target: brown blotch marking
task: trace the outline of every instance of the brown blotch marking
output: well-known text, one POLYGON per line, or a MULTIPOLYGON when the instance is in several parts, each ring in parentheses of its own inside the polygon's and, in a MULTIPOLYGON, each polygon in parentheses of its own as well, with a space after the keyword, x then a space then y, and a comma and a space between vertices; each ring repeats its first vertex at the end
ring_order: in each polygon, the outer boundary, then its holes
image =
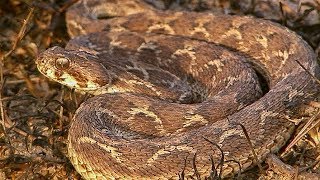
POLYGON ((136 50, 141 44, 145 42, 143 38, 134 34, 128 33, 123 33, 118 36, 117 37, 117 41, 121 42, 121 44, 125 44, 125 48, 132 51, 136 51, 136 50))
POLYGON ((153 24, 155 24, 154 20, 149 18, 143 14, 135 14, 137 15, 132 15, 131 18, 124 22, 122 25, 124 28, 129 29, 132 31, 137 32, 144 32, 147 28, 153 24), (139 19, 139 21, 136 20, 139 19))

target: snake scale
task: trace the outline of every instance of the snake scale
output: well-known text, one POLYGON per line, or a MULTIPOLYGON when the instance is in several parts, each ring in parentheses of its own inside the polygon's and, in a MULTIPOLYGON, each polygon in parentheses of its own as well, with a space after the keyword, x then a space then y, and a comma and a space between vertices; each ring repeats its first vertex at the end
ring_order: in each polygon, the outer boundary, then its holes
POLYGON ((55 47, 50 48, 39 55, 36 61, 39 71, 51 79, 75 89, 97 95, 82 104, 76 112, 71 125, 68 138, 68 154, 72 163, 78 172, 86 179, 178 179, 182 172, 187 179, 198 174, 202 179, 209 175, 213 161, 218 166, 222 155, 224 159, 222 177, 227 177, 251 167, 256 164, 244 133, 239 124, 243 125, 248 133, 254 149, 257 153, 258 159, 262 160, 270 153, 278 151, 289 138, 294 128, 292 120, 303 117, 298 108, 317 96, 318 86, 313 79, 297 62, 301 63, 311 74, 318 76, 319 70, 314 52, 299 36, 281 25, 264 20, 247 17, 224 15, 215 15, 208 13, 159 11, 141 1, 117 0, 82 0, 71 7, 66 14, 69 34, 74 37, 65 48, 55 47))

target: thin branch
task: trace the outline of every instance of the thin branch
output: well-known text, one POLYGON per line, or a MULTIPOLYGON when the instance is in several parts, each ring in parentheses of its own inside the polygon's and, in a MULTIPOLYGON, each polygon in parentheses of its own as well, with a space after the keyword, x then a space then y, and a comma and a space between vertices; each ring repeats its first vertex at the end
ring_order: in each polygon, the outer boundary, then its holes
POLYGON ((199 180, 201 180, 201 178, 196 166, 196 155, 198 154, 195 153, 193 158, 192 161, 192 166, 194 170, 194 174, 196 175, 196 179, 199 180))
POLYGON ((264 174, 263 171, 262 165, 261 164, 254 149, 253 145, 247 132, 245 127, 240 123, 234 123, 238 125, 242 128, 242 129, 245 135, 246 139, 248 142, 250 148, 253 154, 254 158, 255 159, 261 173, 264 174))
POLYGON ((206 141, 213 145, 217 147, 221 153, 221 158, 219 163, 216 168, 217 169, 219 165, 220 167, 220 169, 218 178, 221 179, 222 172, 224 163, 225 162, 224 159, 224 155, 223 151, 219 145, 211 141, 205 137, 203 137, 206 141))
POLYGON ((316 114, 311 117, 299 132, 295 138, 290 143, 286 148, 284 152, 284 153, 288 152, 288 150, 292 148, 300 139, 312 129, 317 126, 320 122, 320 117, 319 119, 320 111, 319 109, 316 114))
POLYGON ((306 72, 319 84, 320 84, 320 80, 316 77, 308 70, 303 66, 305 65, 303 65, 297 60, 295 60, 305 72, 306 72))
POLYGON ((184 180, 185 176, 185 170, 187 162, 187 160, 188 156, 187 155, 184 159, 184 165, 182 170, 180 174, 179 172, 179 180, 184 180))
POLYGON ((5 112, 5 111, 2 99, 2 94, 4 86, 4 74, 3 76, 4 63, 5 59, 11 55, 16 48, 20 40, 24 37, 26 30, 27 25, 29 22, 32 16, 33 16, 34 8, 30 8, 30 10, 28 14, 26 19, 25 19, 19 32, 18 35, 13 43, 13 45, 11 49, 6 53, 2 56, 0 58, 0 97, 0 102, 1 120, 2 120, 1 123, 4 130, 5 133, 5 112))
POLYGON ((30 10, 28 14, 26 19, 25 19, 19 32, 18 35, 13 43, 13 45, 11 49, 6 53, 5 53, 3 57, 1 57, 1 62, 3 63, 6 58, 12 54, 12 53, 16 48, 21 39, 24 37, 26 31, 27 25, 29 22, 32 16, 33 16, 34 8, 30 8, 30 10))

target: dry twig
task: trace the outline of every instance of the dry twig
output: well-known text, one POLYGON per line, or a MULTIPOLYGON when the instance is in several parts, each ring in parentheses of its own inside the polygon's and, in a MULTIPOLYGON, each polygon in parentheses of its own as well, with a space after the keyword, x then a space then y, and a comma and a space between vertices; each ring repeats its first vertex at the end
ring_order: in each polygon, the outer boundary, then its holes
POLYGON ((12 48, 6 53, 2 56, 0 58, 0 105, 1 117, 2 121, 1 122, 3 129, 5 129, 5 110, 3 104, 2 98, 2 94, 4 86, 4 78, 3 74, 4 62, 6 59, 8 57, 13 53, 21 39, 24 37, 26 30, 27 25, 29 22, 32 16, 33 16, 34 8, 30 8, 30 10, 19 31, 18 35, 13 43, 12 48))

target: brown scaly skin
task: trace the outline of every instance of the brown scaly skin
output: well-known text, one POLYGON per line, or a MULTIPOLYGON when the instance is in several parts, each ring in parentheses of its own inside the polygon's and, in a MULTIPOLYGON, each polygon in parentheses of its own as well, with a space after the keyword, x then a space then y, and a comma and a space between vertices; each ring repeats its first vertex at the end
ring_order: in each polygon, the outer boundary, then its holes
MULTIPOLYGON (((264 159, 268 153, 278 151, 290 136, 294 125, 289 119, 302 117, 296 110, 299 106, 315 97, 319 88, 310 75, 301 68, 296 61, 300 62, 313 75, 318 76, 319 70, 314 52, 303 40, 294 33, 279 25, 267 21, 245 17, 186 12, 159 12, 138 1, 83 1, 72 7, 67 14, 69 33, 74 36, 91 32, 96 29, 105 31, 77 37, 70 41, 65 50, 55 47, 43 52, 37 60, 38 69, 49 78, 72 87, 85 90, 90 86, 92 94, 101 94, 83 103, 76 113, 69 134, 68 153, 73 164, 79 173, 86 179, 176 179, 183 168, 186 178, 193 176, 192 159, 196 153, 196 165, 201 177, 207 176, 211 168, 210 155, 217 165, 222 155, 217 148, 206 141, 204 137, 219 145, 222 149, 226 160, 237 160, 241 165, 241 171, 255 165, 251 151, 239 123, 245 127, 260 160, 264 159), (265 79, 270 90, 261 97, 260 81, 253 71, 258 71, 265 79), (111 11, 114 18, 99 20, 94 17, 106 9, 111 11)), ((224 163, 222 176, 226 177, 239 171, 239 164, 232 162, 224 163)))

